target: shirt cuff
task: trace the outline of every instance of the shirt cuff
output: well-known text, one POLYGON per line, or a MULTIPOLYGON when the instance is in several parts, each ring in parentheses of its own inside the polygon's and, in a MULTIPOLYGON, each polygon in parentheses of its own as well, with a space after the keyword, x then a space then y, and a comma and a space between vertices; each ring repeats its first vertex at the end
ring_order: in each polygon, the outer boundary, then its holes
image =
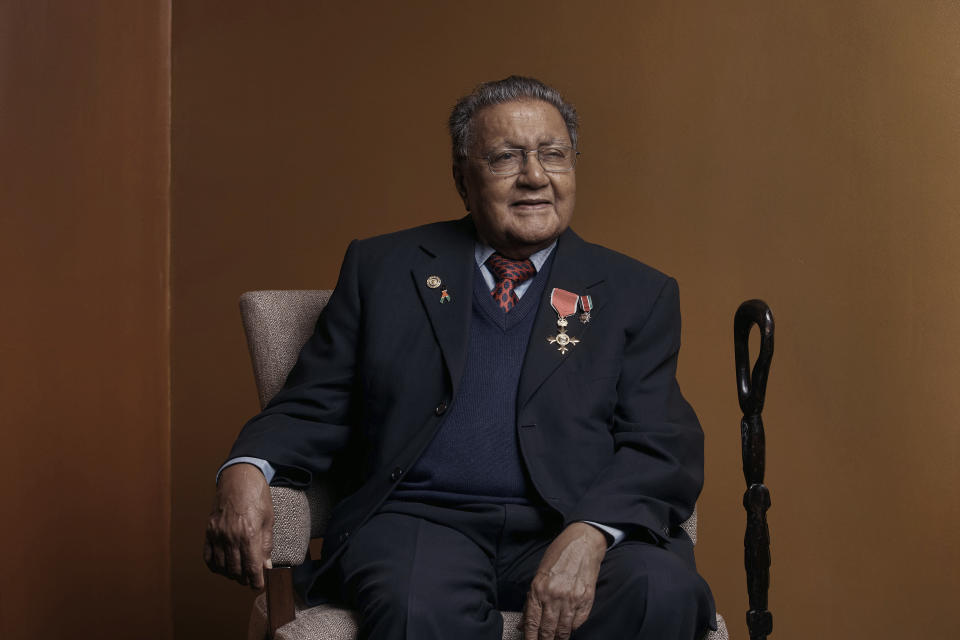
POLYGON ((216 482, 219 482, 220 475, 224 469, 235 464, 242 463, 250 464, 258 468, 263 474, 268 485, 271 483, 275 473, 275 469, 268 461, 258 458, 253 457, 241 456, 229 460, 221 466, 216 475, 216 482))
POLYGON ((608 543, 608 550, 620 543, 625 537, 625 533, 621 530, 610 526, 601 524, 591 521, 582 521, 593 526, 600 530, 612 538, 612 542, 608 543))

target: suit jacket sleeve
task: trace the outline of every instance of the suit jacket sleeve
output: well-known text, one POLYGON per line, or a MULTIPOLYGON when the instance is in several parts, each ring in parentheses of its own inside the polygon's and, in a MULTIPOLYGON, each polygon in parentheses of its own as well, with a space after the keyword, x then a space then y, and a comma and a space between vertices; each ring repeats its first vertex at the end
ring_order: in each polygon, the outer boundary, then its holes
POLYGON ((696 415, 681 394, 676 378, 681 329, 678 287, 675 280, 667 278, 646 319, 626 329, 624 355, 612 423, 615 452, 609 466, 599 473, 567 517, 567 521, 590 520, 621 528, 629 534, 641 526, 659 536, 669 537, 675 527, 691 515, 703 481, 703 435, 696 415))
POLYGON ((309 485, 314 474, 327 472, 332 464, 334 454, 348 443, 353 414, 356 410, 354 394, 356 357, 361 309, 359 290, 360 243, 353 241, 347 250, 335 290, 319 318, 314 333, 304 346, 282 389, 269 403, 264 410, 247 422, 241 431, 228 458, 247 456, 268 460, 276 470, 274 485, 304 487, 309 485))

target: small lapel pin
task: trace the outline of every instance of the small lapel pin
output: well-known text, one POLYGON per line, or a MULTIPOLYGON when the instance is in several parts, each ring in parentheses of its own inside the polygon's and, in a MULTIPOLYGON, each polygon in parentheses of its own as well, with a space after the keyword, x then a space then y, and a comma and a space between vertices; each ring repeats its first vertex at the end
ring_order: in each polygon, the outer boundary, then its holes
MULTIPOLYGON (((436 275, 431 275, 426 280, 426 286, 431 289, 435 289, 440 288, 443 284, 441 278, 436 275)), ((440 300, 441 304, 451 302, 451 297, 446 287, 441 290, 440 300)))

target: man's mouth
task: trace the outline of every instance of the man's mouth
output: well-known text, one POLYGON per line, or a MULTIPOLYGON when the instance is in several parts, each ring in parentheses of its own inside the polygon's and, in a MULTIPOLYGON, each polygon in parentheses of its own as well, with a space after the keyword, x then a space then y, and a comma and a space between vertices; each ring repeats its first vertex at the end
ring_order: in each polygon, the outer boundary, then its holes
POLYGON ((535 209, 545 207, 552 205, 552 202, 546 199, 526 199, 513 202, 511 206, 515 207, 535 209))

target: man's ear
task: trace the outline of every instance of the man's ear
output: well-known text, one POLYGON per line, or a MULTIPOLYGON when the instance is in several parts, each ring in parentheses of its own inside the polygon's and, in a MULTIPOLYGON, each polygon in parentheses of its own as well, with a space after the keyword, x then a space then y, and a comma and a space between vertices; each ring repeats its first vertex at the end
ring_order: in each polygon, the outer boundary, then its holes
POLYGON ((455 162, 452 167, 452 171, 456 189, 462 200, 467 211, 470 211, 467 188, 464 174, 459 163, 455 162))

